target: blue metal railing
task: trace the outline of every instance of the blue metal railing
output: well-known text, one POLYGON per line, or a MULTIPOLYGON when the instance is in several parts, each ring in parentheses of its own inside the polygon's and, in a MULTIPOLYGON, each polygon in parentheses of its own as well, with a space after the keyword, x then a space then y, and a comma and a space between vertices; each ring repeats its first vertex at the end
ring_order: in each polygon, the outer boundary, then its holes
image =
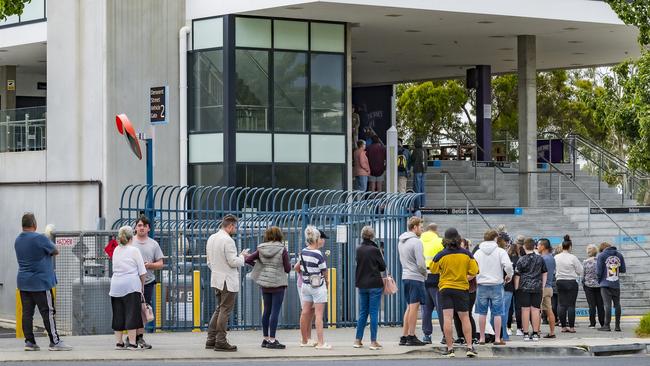
POLYGON ((5 152, 34 151, 46 150, 46 120, 47 110, 44 105, 43 107, 36 107, 5 110, 0 110, 0 153, 5 152))
MULTIPOLYGON (((200 327, 205 329, 215 308, 215 299, 210 287, 210 272, 206 264, 205 248, 207 239, 218 230, 223 216, 233 214, 239 217, 238 232, 234 238, 240 251, 246 247, 253 251, 261 243, 265 229, 272 225, 281 227, 285 237, 285 243, 293 261, 305 244, 303 235, 306 225, 315 225, 327 233, 329 238, 323 248, 331 274, 330 300, 327 323, 331 326, 354 326, 357 315, 356 290, 354 280, 356 245, 361 242, 360 233, 363 226, 370 225, 375 229, 377 241, 383 243, 388 270, 399 281, 401 277, 397 248, 399 235, 406 230, 406 223, 418 194, 270 188, 221 187, 215 186, 157 186, 133 185, 125 188, 121 196, 120 219, 113 224, 113 229, 125 225, 134 225, 137 218, 145 209, 146 200, 153 198, 153 229, 167 259, 162 274, 162 318, 158 328, 168 330, 188 330, 194 328, 194 316, 185 294, 193 288, 192 272, 200 270, 200 327)), ((247 329, 260 327, 261 294, 258 287, 250 278, 248 268, 241 271, 242 285, 231 323, 234 328, 247 329)), ((296 284, 296 275, 291 271, 279 327, 294 328, 299 326, 300 307, 296 284)), ((404 308, 399 296, 389 296, 382 304, 380 322, 385 325, 399 325, 404 308)))

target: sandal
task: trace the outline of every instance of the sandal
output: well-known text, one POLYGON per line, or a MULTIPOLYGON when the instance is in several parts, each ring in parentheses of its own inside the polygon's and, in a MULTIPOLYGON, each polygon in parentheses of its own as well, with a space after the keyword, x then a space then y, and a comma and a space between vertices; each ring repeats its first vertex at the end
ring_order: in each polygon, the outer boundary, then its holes
POLYGON ((554 334, 548 334, 542 337, 545 339, 555 339, 556 337, 556 335, 554 334))
POLYGON ((573 328, 571 328, 566 332, 571 333, 576 333, 576 330, 573 328))
POLYGON ((317 345, 318 344, 310 339, 308 339, 306 343, 300 343, 300 347, 313 347, 317 345))
POLYGON ((506 345, 506 342, 502 340, 498 341, 500 342, 494 342, 493 345, 497 346, 501 346, 506 345))
POLYGON ((316 344, 315 349, 320 350, 331 350, 332 348, 332 346, 326 343, 325 343, 321 345, 317 345, 316 344))

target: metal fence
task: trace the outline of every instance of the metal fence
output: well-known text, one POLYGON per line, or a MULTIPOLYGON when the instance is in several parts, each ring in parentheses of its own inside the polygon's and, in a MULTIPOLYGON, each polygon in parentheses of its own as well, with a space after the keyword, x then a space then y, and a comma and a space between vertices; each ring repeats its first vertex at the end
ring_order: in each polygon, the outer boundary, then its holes
MULTIPOLYGON (((303 229, 309 224, 315 225, 327 233, 329 237, 323 250, 326 256, 331 278, 327 320, 328 326, 351 326, 355 324, 357 313, 357 298, 354 282, 356 246, 360 243, 360 231, 364 225, 374 226, 378 242, 383 242, 388 269, 399 281, 401 274, 397 249, 398 237, 404 231, 412 204, 418 194, 406 193, 368 193, 347 191, 195 186, 155 186, 138 185, 126 187, 122 194, 119 219, 113 225, 114 230, 123 225, 133 225, 140 214, 147 212, 153 219, 153 237, 159 242, 166 257, 164 268, 158 275, 155 328, 163 330, 205 329, 215 308, 215 297, 210 285, 210 273, 206 263, 205 248, 208 237, 217 231, 224 215, 233 214, 239 217, 238 232, 234 237, 239 251, 247 247, 253 251, 262 240, 265 229, 272 225, 280 226, 285 236, 285 241, 293 264, 297 254, 304 246, 303 229), (153 207, 145 207, 148 200, 154 201, 153 207)), ((251 267, 241 270, 241 286, 236 307, 231 320, 231 328, 247 329, 260 327, 262 302, 260 289, 250 278, 251 267)), ((298 328, 300 309, 294 271, 289 274, 289 284, 285 297, 279 326, 285 328, 298 328)), ((395 325, 401 323, 404 306, 399 296, 385 297, 382 304, 380 322, 384 325, 395 325)))
POLYGON ((4 110, 0 111, 0 152, 36 151, 46 149, 46 123, 47 109, 44 107, 36 107, 4 110))

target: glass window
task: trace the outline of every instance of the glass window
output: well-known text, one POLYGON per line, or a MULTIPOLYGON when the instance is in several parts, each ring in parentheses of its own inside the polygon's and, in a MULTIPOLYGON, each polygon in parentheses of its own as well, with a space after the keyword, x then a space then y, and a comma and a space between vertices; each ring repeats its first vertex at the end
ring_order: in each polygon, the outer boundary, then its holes
POLYGON ((344 56, 332 54, 311 54, 311 132, 325 132, 344 133, 344 78, 345 74, 344 65, 344 56))
POLYGON ((299 164, 277 164, 275 167, 275 187, 279 188, 298 189, 306 189, 308 185, 307 165, 299 164))
POLYGON ((345 52, 345 29, 343 24, 321 23, 311 23, 311 50, 314 51, 337 52, 345 52))
POLYGON ((272 135, 269 133, 264 134, 254 133, 236 133, 236 162, 272 162, 272 135))
POLYGON ((236 112, 237 124, 237 130, 242 131, 268 131, 269 94, 269 52, 265 51, 261 51, 236 49, 236 98, 237 108, 236 112))
POLYGON ((206 48, 214 48, 223 47, 223 18, 212 18, 210 19, 199 20, 193 22, 193 48, 194 50, 206 48))
POLYGON ((20 16, 20 21, 23 22, 41 19, 45 18, 45 0, 31 0, 30 2, 25 4, 23 12, 20 16))
POLYGON ((189 55, 189 65, 190 71, 189 90, 188 94, 189 100, 189 132, 214 132, 223 131, 223 117, 224 111, 223 98, 224 94, 223 53, 222 49, 221 50, 208 51, 196 52, 189 55))
POLYGON ((212 186, 218 186, 223 185, 225 181, 223 165, 221 164, 190 164, 188 181, 189 185, 212 186))
POLYGON ((236 35, 236 47, 242 47, 267 48, 271 48, 271 20, 267 19, 254 18, 240 17, 236 17, 236 27, 235 31, 236 35))
POLYGON ((274 48, 279 49, 308 50, 308 22, 276 20, 274 22, 274 48))
POLYGON ((334 165, 312 164, 309 167, 310 176, 309 189, 323 189, 344 190, 344 184, 343 180, 345 167, 344 165, 334 165))
POLYGON ((238 164, 236 168, 237 182, 236 180, 237 186, 248 187, 272 187, 272 166, 269 164, 238 164))
POLYGON ((346 163, 345 137, 343 135, 311 135, 311 163, 346 163))
POLYGON ((274 162, 290 162, 292 163, 309 162, 309 135, 305 134, 298 135, 284 134, 274 134, 274 162))
POLYGON ((223 155, 224 151, 223 140, 223 133, 212 133, 208 134, 189 134, 189 163, 223 162, 223 155))
POLYGON ((301 132, 306 131, 306 118, 307 62, 307 54, 295 52, 283 52, 275 51, 274 56, 274 124, 275 131, 296 132, 301 132))

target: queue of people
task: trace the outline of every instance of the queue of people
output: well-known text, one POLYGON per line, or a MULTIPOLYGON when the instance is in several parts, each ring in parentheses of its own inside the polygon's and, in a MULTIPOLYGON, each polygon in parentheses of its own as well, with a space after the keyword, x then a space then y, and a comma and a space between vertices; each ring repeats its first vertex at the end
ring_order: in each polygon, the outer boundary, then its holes
MULTIPOLYGON (((615 331, 621 331, 620 274, 626 271, 624 257, 608 243, 587 247, 587 258, 582 263, 572 252, 573 245, 570 236, 565 236, 560 251, 554 251, 548 239, 536 240, 520 236, 512 243, 504 228, 485 232, 483 241, 472 250, 468 241, 454 228, 447 229, 441 238, 436 224, 429 224, 425 230, 422 218, 412 216, 407 222, 407 231, 400 235, 397 248, 401 269, 401 292, 406 304, 399 346, 421 346, 432 343, 432 311, 437 309, 446 357, 455 357, 454 344, 465 345, 467 358, 479 356, 473 345, 491 342, 498 347, 510 339, 510 309, 517 321, 517 333, 526 341, 539 341, 541 337, 541 312, 545 313, 550 332, 542 338, 555 338, 555 320, 558 319, 562 332, 575 333, 575 305, 581 281, 589 304, 590 328, 595 328, 597 319, 601 331, 611 331, 611 307, 615 308, 615 331), (418 315, 422 318, 423 340, 416 336, 418 315), (485 329, 489 325, 494 331, 494 338, 489 340, 485 329), (557 311, 553 305, 554 288, 557 288, 557 311), (478 314, 478 330, 473 314, 478 314), (456 327, 457 338, 452 337, 456 327)), ((225 215, 219 231, 209 237, 206 246, 207 265, 211 272, 210 283, 218 303, 209 323, 205 348, 230 353, 238 349, 227 340, 228 323, 240 289, 240 267, 252 266, 251 277, 260 288, 264 306, 262 317, 262 349, 286 349, 276 336, 280 313, 292 268, 281 227, 267 227, 262 241, 252 254, 247 248, 239 252, 233 237, 237 232, 237 216, 225 215)), ((106 249, 112 260, 110 291, 115 348, 121 350, 152 349, 144 339, 144 328, 156 278, 154 271, 163 268, 163 253, 158 243, 149 237, 150 227, 148 219, 143 216, 137 220, 135 229, 125 225, 118 230, 117 246, 106 249)), ((23 306, 22 322, 26 351, 39 351, 32 329, 34 308, 38 307, 50 340, 49 351, 64 351, 73 349, 61 340, 57 332, 52 290, 56 283, 52 257, 58 254, 56 246, 44 235, 36 233, 35 215, 27 213, 22 218, 23 231, 16 240, 15 249, 19 265, 18 286, 23 306)), ((296 258, 295 270, 301 303, 300 328, 300 346, 329 351, 333 347, 324 340, 324 316, 329 296, 329 277, 326 255, 322 252, 327 234, 309 224, 304 231, 304 246, 296 258), (316 339, 312 339, 312 329, 315 325, 316 339)), ((382 350, 378 335, 380 305, 390 283, 383 251, 377 243, 373 226, 364 226, 360 234, 361 240, 356 250, 355 283, 359 300, 359 312, 353 348, 362 348, 365 329, 370 319, 370 350, 382 350)))

